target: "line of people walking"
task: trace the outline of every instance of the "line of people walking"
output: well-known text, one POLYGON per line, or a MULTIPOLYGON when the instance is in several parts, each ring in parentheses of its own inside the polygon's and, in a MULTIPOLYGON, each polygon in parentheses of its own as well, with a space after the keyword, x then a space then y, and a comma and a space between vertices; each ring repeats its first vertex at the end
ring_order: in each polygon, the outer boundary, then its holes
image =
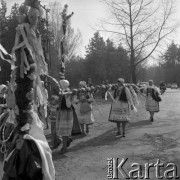
MULTIPOLYGON (((59 84, 55 84, 60 87, 54 89, 49 105, 50 112, 49 119, 51 123, 51 133, 52 135, 51 148, 56 148, 62 143, 63 144, 60 153, 65 153, 72 142, 71 135, 81 135, 85 136, 90 131, 89 127, 94 123, 95 119, 93 113, 93 102, 95 101, 94 96, 99 91, 93 86, 88 87, 85 81, 81 81, 79 84, 79 89, 73 89, 72 92, 69 88, 69 81, 65 80, 61 80, 59 84)), ((112 102, 109 117, 110 122, 116 123, 117 128, 117 132, 116 136, 120 136, 125 137, 126 131, 126 125, 130 120, 130 116, 131 112, 137 113, 138 106, 140 102, 138 97, 141 96, 145 97, 146 101, 146 109, 150 114, 150 122, 154 121, 154 114, 159 112, 159 102, 161 101, 160 94, 158 88, 154 85, 152 80, 149 81, 149 85, 143 89, 143 93, 141 93, 137 86, 132 84, 126 84, 123 78, 119 78, 116 84, 112 85, 109 84, 104 96, 109 98, 112 102)))
POLYGON ((84 136, 89 133, 89 126, 93 124, 94 122, 94 116, 92 110, 92 104, 94 100, 93 95, 90 88, 88 87, 87 86, 85 81, 81 81, 79 84, 80 90, 74 89, 72 92, 69 88, 69 81, 65 80, 61 80, 53 90, 53 91, 49 105, 50 114, 49 115, 49 119, 51 123, 51 133, 52 139, 51 144, 51 148, 57 148, 60 144, 62 141, 62 147, 60 151, 61 154, 66 152, 72 141, 71 136, 79 135, 83 135, 84 136))
MULTIPOLYGON (((61 80, 58 83, 55 79, 56 85, 53 89, 53 93, 52 94, 49 101, 38 102, 35 108, 40 119, 43 123, 47 123, 46 127, 47 129, 48 122, 44 119, 47 118, 51 125, 51 140, 50 145, 51 149, 55 149, 62 144, 62 147, 58 153, 62 154, 66 153, 72 141, 72 136, 80 135, 84 136, 90 132, 90 127, 95 121, 93 110, 93 102, 95 101, 94 96, 98 91, 94 86, 88 86, 84 80, 79 83, 79 89, 75 89, 71 90, 69 81, 65 80, 61 80), (49 109, 49 113, 46 115, 41 115, 43 114, 46 109, 49 109), (47 105, 48 108, 44 108, 44 104, 47 105), (43 107, 42 110, 39 106, 43 107)), ((137 86, 132 84, 126 84, 123 78, 119 78, 116 84, 109 84, 106 92, 105 93, 105 98, 111 99, 111 106, 108 120, 116 124, 117 130, 116 137, 120 136, 125 137, 126 135, 126 128, 127 124, 130 120, 130 115, 132 111, 136 113, 137 112, 140 101, 138 97, 141 96, 145 97, 146 103, 146 109, 150 114, 150 121, 153 122, 155 113, 159 112, 159 102, 161 101, 160 94, 158 88, 154 84, 152 80, 150 80, 148 86, 144 87, 143 93, 141 93, 137 86)), ((13 114, 9 115, 12 103, 12 96, 7 95, 9 91, 7 86, 3 85, 0 85, 0 92, 2 99, 0 107, 4 107, 1 110, 0 127, 0 131, 2 134, 3 126, 3 122, 5 118, 2 115, 8 112, 8 119, 12 117, 13 119, 13 114)), ((46 92, 44 94, 45 98, 47 98, 46 92)), ((17 147, 21 146, 17 144, 17 147)), ((42 81, 42 86, 44 83, 42 81)))

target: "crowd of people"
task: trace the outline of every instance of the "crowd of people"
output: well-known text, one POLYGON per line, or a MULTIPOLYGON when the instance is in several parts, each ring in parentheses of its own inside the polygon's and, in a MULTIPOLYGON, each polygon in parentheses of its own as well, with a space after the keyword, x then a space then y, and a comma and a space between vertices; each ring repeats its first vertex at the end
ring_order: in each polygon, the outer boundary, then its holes
MULTIPOLYGON (((159 112, 159 102, 161 101, 159 89, 154 85, 152 80, 150 80, 148 86, 144 87, 143 92, 140 91, 140 87, 134 84, 126 84, 123 78, 119 78, 115 84, 110 84, 93 86, 92 83, 89 84, 84 81, 80 81, 79 88, 75 89, 69 89, 70 84, 68 80, 60 80, 59 82, 52 78, 56 83, 51 94, 48 99, 48 92, 44 86, 44 82, 41 80, 43 92, 41 100, 37 98, 36 108, 37 115, 41 121, 43 125, 43 129, 49 128, 49 123, 51 128, 51 137, 50 148, 55 149, 62 144, 62 147, 59 152, 61 154, 66 153, 72 141, 72 136, 76 135, 80 135, 84 136, 90 132, 90 126, 94 123, 95 119, 93 113, 93 104, 97 96, 106 100, 111 100, 111 107, 108 121, 115 123, 117 127, 117 132, 116 137, 120 136, 125 137, 126 129, 126 125, 130 119, 130 112, 132 111, 137 112, 139 103, 140 103, 139 96, 143 96, 146 97, 146 109, 150 114, 150 121, 154 121, 154 113, 159 112)), ((11 103, 8 99, 10 88, 6 85, 2 84, 0 87, 0 91, 1 103, 0 108, 1 112, 0 121, 0 132, 2 132, 4 116, 7 112, 11 112, 11 118, 13 113, 12 112, 11 103)))
MULTIPOLYGON (((87 83, 84 81, 80 81, 78 89, 70 89, 70 85, 69 81, 64 79, 59 81, 59 82, 52 77, 48 76, 50 78, 56 83, 49 98, 43 81, 41 81, 41 98, 36 97, 36 104, 35 108, 36 115, 43 125, 43 129, 49 128, 49 123, 51 128, 51 141, 49 145, 51 149, 57 149, 62 143, 62 147, 58 153, 62 154, 66 153, 72 141, 72 136, 79 135, 84 136, 90 132, 90 127, 95 121, 93 113, 93 105, 96 100, 94 99, 97 97, 102 99, 111 101, 111 107, 108 121, 115 123, 117 127, 117 132, 116 137, 120 136, 125 137, 126 131, 126 125, 130 120, 130 115, 131 111, 137 112, 139 103, 140 103, 139 97, 142 96, 146 97, 146 109, 150 114, 150 121, 153 122, 154 120, 154 113, 159 112, 159 102, 161 101, 159 89, 155 86, 152 80, 149 80, 148 85, 143 87, 143 92, 141 92, 142 87, 134 84, 126 84, 123 78, 119 78, 115 84, 104 84, 95 86, 91 83, 87 83)), ((4 124, 8 118, 8 122, 14 121, 14 110, 15 112, 14 104, 12 107, 12 95, 11 97, 12 90, 8 81, 8 85, 0 84, 0 115, 0 138, 2 143, 2 140, 4 124), (8 117, 4 115, 8 113, 8 117)), ((1 143, 1 157, 3 157, 4 150, 1 143)), ((22 148, 17 141, 16 148, 22 148)), ((34 129, 34 131, 38 131, 40 129, 34 129)), ((8 137, 8 135, 11 131, 6 133, 8 137)), ((35 134, 38 132, 34 132, 35 134)))
MULTIPOLYGON (((37 112, 40 118, 44 125, 44 129, 49 129, 49 122, 51 125, 51 136, 52 134, 51 148, 57 148, 62 141, 64 147, 61 149, 61 153, 67 152, 67 146, 69 146, 72 139, 69 137, 72 135, 85 135, 89 133, 89 126, 93 124, 95 120, 94 118, 92 105, 95 100, 94 96, 95 97, 99 96, 105 100, 109 99, 112 100, 112 104, 109 117, 109 121, 117 123, 117 136, 121 134, 120 127, 122 123, 122 134, 125 138, 125 130, 126 124, 129 120, 130 110, 137 112, 138 106, 140 102, 138 96, 142 95, 146 97, 146 110, 150 112, 150 120, 153 121, 155 112, 159 112, 159 103, 161 100, 159 96, 160 95, 159 90, 155 85, 154 87, 152 79, 149 81, 149 85, 143 89, 143 93, 141 93, 140 89, 137 85, 131 84, 125 84, 124 79, 119 78, 116 84, 110 84, 93 86, 92 83, 87 83, 84 81, 80 81, 78 89, 69 89, 69 81, 65 80, 61 80, 59 83, 55 81, 57 86, 54 87, 51 96, 48 102, 48 92, 44 86, 44 82, 42 81, 43 92, 45 97, 37 102, 37 112)), ((6 99, 8 88, 6 85, 1 85, 0 88, 1 92, 0 97, 1 95, 1 114, 8 110, 8 107, 6 103, 6 99)))
POLYGON ((2 180, 28 179, 29 180, 55 180, 55 170, 52 158, 52 149, 62 146, 59 152, 61 154, 65 154, 72 142, 72 136, 79 135, 84 136, 91 132, 90 127, 96 120, 93 113, 93 103, 98 95, 101 94, 101 98, 111 100, 111 107, 108 121, 115 123, 117 127, 117 132, 116 137, 121 136, 125 137, 126 133, 126 125, 130 118, 130 111, 138 112, 139 95, 146 96, 146 110, 150 112, 150 120, 154 121, 154 113, 159 111, 159 103, 161 100, 158 89, 154 85, 152 80, 150 80, 148 86, 141 91, 137 85, 125 83, 124 78, 119 78, 115 84, 110 84, 106 80, 102 85, 94 86, 89 78, 87 82, 81 80, 77 89, 70 89, 70 84, 68 80, 62 79, 59 82, 55 79, 48 75, 48 67, 44 55, 43 49, 41 45, 41 37, 37 29, 37 25, 42 13, 39 1, 35 0, 25 0, 24 4, 19 9, 19 24, 16 30, 15 43, 11 55, 12 71, 10 77, 10 81, 5 85, 0 85, 0 175, 2 180), (55 85, 52 92, 47 92, 42 76, 52 79, 55 85), (50 146, 45 136, 44 130, 49 128, 49 123, 51 128, 51 139, 50 146))

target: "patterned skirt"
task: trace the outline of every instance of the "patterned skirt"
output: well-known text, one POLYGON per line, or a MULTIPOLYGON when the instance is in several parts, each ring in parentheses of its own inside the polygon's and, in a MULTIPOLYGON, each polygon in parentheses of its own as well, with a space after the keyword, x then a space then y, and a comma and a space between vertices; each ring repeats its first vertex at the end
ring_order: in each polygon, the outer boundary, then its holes
POLYGON ((80 126, 77 115, 75 109, 73 109, 73 125, 72 132, 72 136, 81 135, 82 134, 80 126))
POLYGON ((129 104, 127 102, 121 101, 115 101, 117 102, 113 102, 111 105, 111 108, 109 117, 109 121, 112 122, 128 122, 130 119, 130 113, 129 104))
POLYGON ((152 98, 151 96, 147 96, 146 101, 146 110, 150 112, 159 112, 159 103, 153 99, 152 98))
POLYGON ((56 134, 59 136, 71 136, 73 124, 73 111, 71 110, 59 110, 58 113, 58 117, 56 121, 56 134))

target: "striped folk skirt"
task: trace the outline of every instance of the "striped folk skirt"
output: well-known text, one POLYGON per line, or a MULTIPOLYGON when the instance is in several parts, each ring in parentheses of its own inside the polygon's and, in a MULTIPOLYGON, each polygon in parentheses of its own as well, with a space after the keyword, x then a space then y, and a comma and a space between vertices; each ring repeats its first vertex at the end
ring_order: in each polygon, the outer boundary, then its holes
POLYGON ((59 110, 58 112, 58 116, 56 122, 56 132, 57 136, 71 136, 73 124, 73 111, 71 110, 59 110))
POLYGON ((80 126, 77 115, 75 109, 73 109, 73 125, 72 132, 72 136, 81 135, 82 134, 80 126))

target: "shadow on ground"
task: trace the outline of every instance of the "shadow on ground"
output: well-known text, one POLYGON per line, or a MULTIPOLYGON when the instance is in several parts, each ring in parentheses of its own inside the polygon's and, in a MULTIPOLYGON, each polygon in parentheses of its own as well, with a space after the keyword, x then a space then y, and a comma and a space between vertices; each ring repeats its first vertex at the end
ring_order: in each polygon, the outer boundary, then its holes
MULTIPOLYGON (((68 151, 69 152, 74 152, 80 150, 84 149, 82 148, 93 147, 104 146, 108 145, 112 145, 117 142, 119 142, 119 141, 122 137, 117 138, 115 137, 117 128, 113 128, 100 135, 84 142, 84 141, 79 143, 74 146, 69 148, 68 151)), ((141 120, 143 121, 133 122, 129 123, 128 125, 128 129, 135 127, 139 127, 151 124, 152 123, 148 120, 141 120)), ((66 157, 66 155, 65 154, 60 156, 57 155, 59 155, 58 152, 54 152, 53 155, 54 155, 54 159, 61 159, 66 157)), ((79 136, 79 138, 82 138, 84 136, 79 136)))
POLYGON ((139 126, 137 127, 151 124, 153 124, 149 121, 151 120, 140 120, 142 121, 133 122, 129 123, 129 127, 136 127, 139 126))

